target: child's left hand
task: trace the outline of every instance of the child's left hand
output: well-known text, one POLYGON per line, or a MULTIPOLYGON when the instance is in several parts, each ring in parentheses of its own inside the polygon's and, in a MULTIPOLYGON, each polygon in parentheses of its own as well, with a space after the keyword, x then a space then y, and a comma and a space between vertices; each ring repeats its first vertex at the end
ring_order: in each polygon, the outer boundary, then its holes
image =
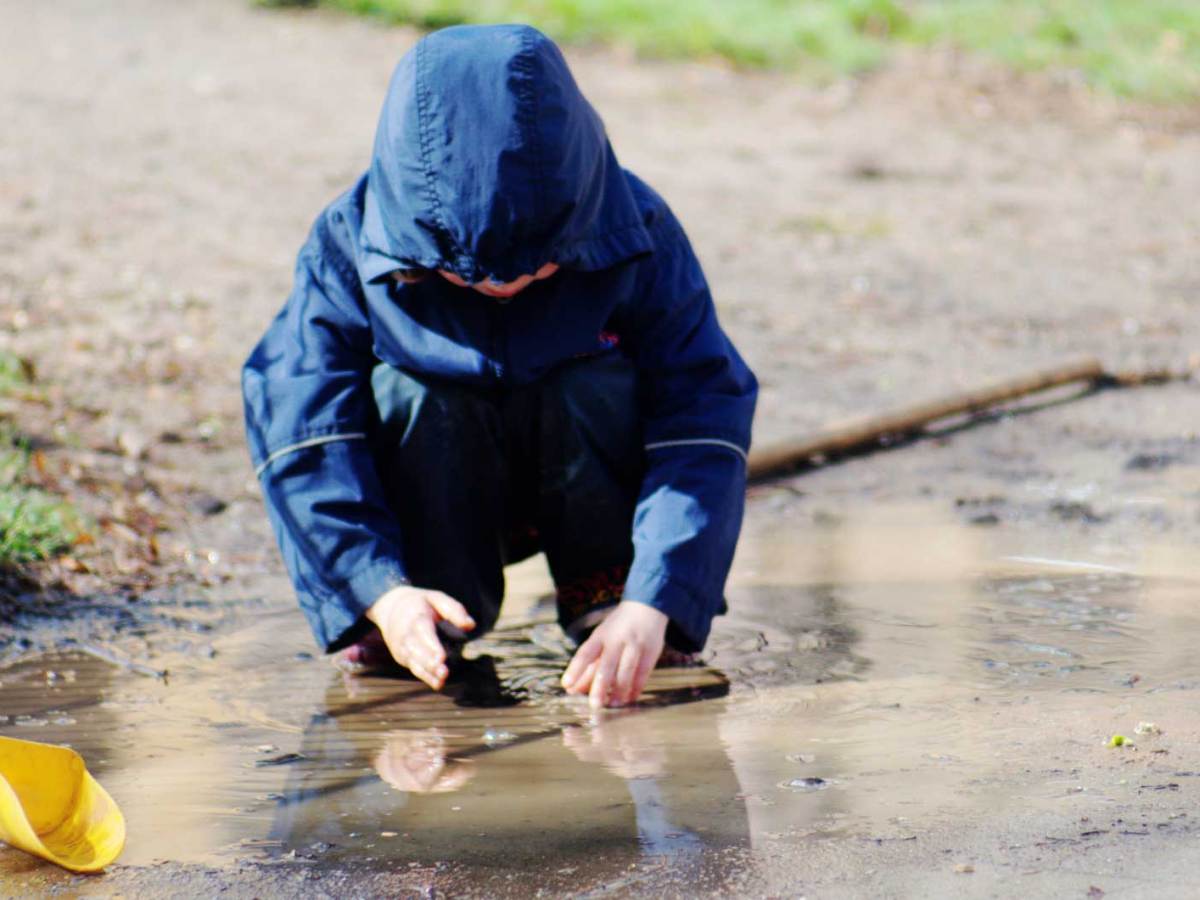
POLYGON ((570 694, 588 694, 591 707, 620 706, 637 700, 663 649, 668 616, 647 604, 627 600, 619 603, 613 611, 577 650, 562 678, 563 687, 570 694))

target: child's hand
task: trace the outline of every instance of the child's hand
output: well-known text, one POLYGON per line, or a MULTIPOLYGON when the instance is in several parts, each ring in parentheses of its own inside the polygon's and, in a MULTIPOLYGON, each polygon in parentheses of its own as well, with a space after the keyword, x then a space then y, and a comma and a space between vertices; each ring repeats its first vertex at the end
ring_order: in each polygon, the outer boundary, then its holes
POLYGON ((592 707, 620 706, 637 700, 662 651, 668 618, 664 613, 648 605, 633 601, 622 601, 577 650, 562 678, 563 687, 570 694, 588 694, 592 707))
POLYGON ((366 612, 366 617, 377 625, 393 658, 434 690, 440 690, 448 675, 445 650, 437 634, 437 622, 444 620, 465 631, 473 630, 476 624, 465 608, 455 600, 441 592, 409 586, 399 586, 382 595, 366 612))

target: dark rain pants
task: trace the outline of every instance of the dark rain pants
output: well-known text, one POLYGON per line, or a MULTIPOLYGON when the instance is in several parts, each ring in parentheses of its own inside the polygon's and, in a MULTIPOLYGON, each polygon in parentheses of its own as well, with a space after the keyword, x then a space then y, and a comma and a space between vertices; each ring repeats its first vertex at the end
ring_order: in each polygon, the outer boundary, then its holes
POLYGON ((405 566, 412 584, 441 591, 462 603, 478 623, 474 636, 488 631, 497 619, 504 593, 503 567, 543 550, 555 583, 560 624, 575 638, 596 623, 600 610, 618 602, 632 558, 632 519, 644 467, 633 366, 620 356, 608 355, 565 363, 532 385, 521 387, 478 387, 414 376, 382 363, 373 371, 372 384, 383 427, 376 445, 377 467, 402 534, 405 566))

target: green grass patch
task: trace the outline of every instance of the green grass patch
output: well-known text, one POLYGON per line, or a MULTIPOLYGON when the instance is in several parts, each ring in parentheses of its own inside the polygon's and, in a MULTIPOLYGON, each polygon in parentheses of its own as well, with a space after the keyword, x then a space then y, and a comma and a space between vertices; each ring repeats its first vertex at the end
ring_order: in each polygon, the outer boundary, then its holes
MULTIPOLYGON (((80 516, 69 503, 31 483, 30 474, 33 455, 28 443, 9 423, 0 423, 0 569, 47 559, 66 551, 84 534, 80 516)), ((10 394, 29 389, 31 370, 28 363, 10 354, 0 352, 0 394, 10 394)))
MULTIPOLYGON (((669 58, 719 57, 747 67, 804 68, 830 73, 862 71, 880 62, 886 49, 884 38, 907 27, 909 14, 899 0, 626 0, 380 0, 320 0, 325 5, 425 28, 471 23, 527 22, 540 28, 558 40, 577 43, 624 43, 647 55, 669 58)), ((282 0, 267 0, 279 6, 282 0)))
POLYGON ((0 568, 47 559, 67 551, 82 534, 80 517, 73 507, 57 496, 29 484, 26 479, 31 457, 29 446, 10 432, 0 435, 0 568))
POLYGON ((1120 95, 1162 101, 1176 101, 1200 98, 1200 2, 1193 0, 973 0, 923 2, 908 35, 917 41, 949 41, 966 48, 986 52, 1022 69, 1068 68, 1079 71, 1091 84, 1120 95))
POLYGON ((791 68, 826 74, 854 73, 879 65, 893 45, 946 42, 991 55, 1024 69, 1066 68, 1078 70, 1095 86, 1123 95, 1166 101, 1200 97, 1200 0, 255 0, 263 6, 328 6, 429 29, 464 23, 528 22, 565 42, 626 44, 647 55, 681 58, 719 57, 746 67, 791 68))
POLYGON ((0 395, 10 394, 29 389, 34 376, 33 364, 28 360, 11 353, 0 352, 0 395))

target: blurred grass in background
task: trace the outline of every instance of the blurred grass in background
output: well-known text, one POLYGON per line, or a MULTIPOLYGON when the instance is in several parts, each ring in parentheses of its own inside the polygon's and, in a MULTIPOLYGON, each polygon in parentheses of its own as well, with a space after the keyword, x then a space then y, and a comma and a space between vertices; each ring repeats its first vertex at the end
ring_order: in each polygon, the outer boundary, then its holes
POLYGON ((622 43, 648 55, 673 58, 719 57, 746 67, 797 68, 820 76, 865 71, 883 62, 891 45, 947 43, 995 56, 1020 69, 1077 69, 1093 85, 1120 95, 1162 101, 1200 98, 1200 0, 256 0, 266 6, 324 5, 429 29, 464 23, 528 22, 560 41, 580 43, 622 43))
POLYGON ((910 35, 920 42, 948 41, 956 45, 994 55, 1016 67, 1026 69, 1067 68, 1079 71, 1091 84, 1123 96, 1162 101, 1175 101, 1200 98, 1200 0, 939 0, 925 0, 916 5, 910 35))

